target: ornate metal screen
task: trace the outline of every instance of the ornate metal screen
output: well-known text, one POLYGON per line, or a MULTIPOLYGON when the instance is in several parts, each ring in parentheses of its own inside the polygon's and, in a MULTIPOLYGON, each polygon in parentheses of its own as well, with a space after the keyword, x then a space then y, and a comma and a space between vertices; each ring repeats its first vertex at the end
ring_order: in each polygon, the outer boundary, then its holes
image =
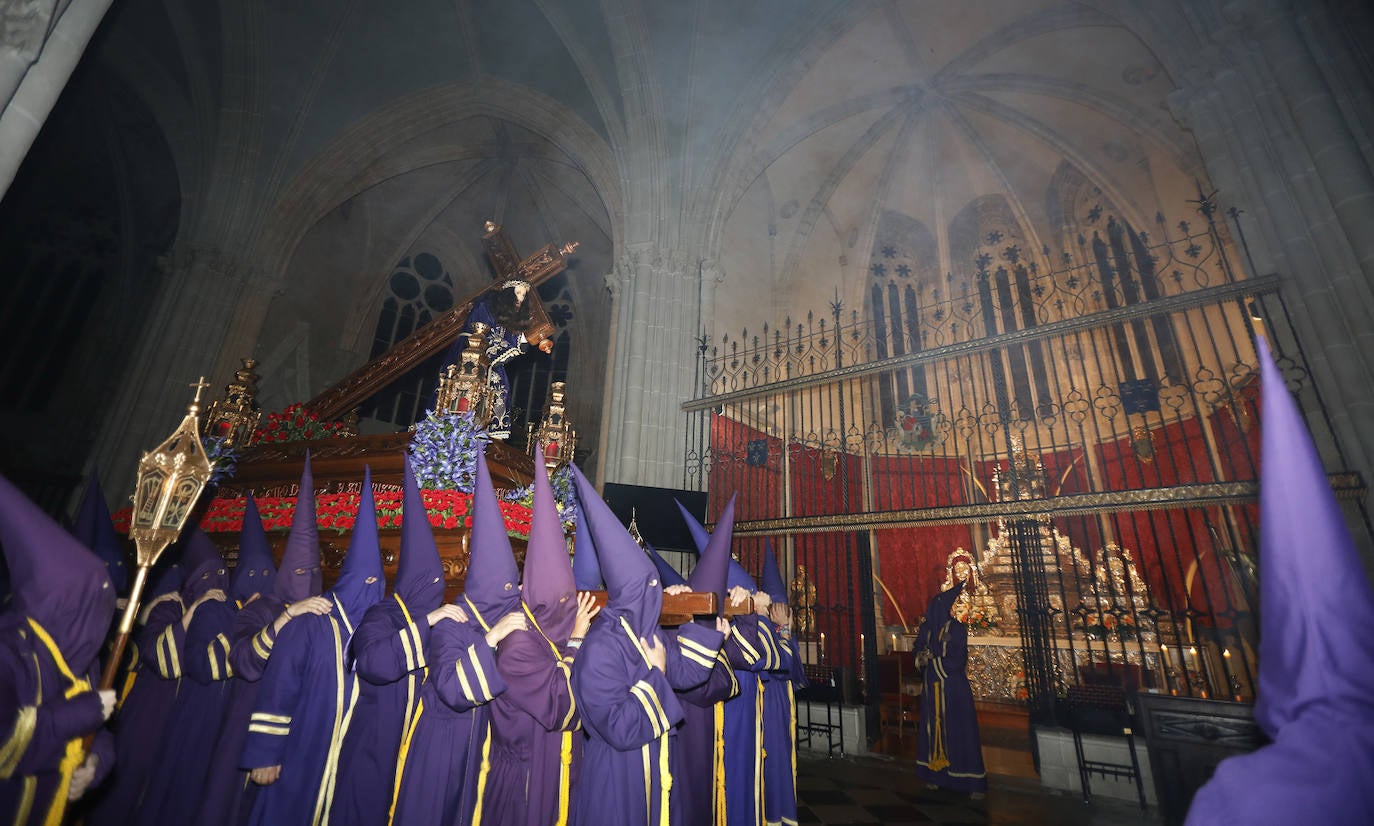
MULTIPOLYGON (((1025 704, 1042 720, 1071 684, 1103 681, 1172 694, 1250 700, 1256 675, 1255 556, 1258 544, 1258 428, 1255 332, 1265 332, 1330 469, 1346 468, 1286 314, 1277 276, 1243 277, 1212 202, 1202 199, 1197 223, 1158 224, 1154 237, 1101 214, 1061 255, 1044 248, 1035 256, 990 234, 967 279, 919 280, 876 272, 861 310, 835 301, 826 313, 700 343, 701 395, 690 403, 685 486, 710 491, 711 515, 738 490, 737 533, 744 563, 757 567, 764 539, 776 549, 786 572, 803 566, 814 594, 802 646, 809 662, 876 679, 875 657, 908 647, 928 599, 955 578, 964 578, 971 642, 969 676, 980 699, 1025 704)), ((1336 472, 1331 480, 1367 532, 1357 477, 1336 472)))

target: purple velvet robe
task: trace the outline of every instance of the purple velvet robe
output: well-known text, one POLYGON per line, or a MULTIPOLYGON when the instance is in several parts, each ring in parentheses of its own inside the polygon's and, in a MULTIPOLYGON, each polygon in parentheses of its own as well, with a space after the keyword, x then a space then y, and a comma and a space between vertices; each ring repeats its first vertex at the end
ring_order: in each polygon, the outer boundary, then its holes
POLYGON ((506 690, 493 650, 486 643, 484 632, 475 620, 462 624, 446 618, 431 629, 429 654, 430 676, 421 688, 417 711, 403 738, 398 760, 395 796, 390 823, 400 826, 459 826, 470 822, 472 812, 485 793, 477 782, 481 762, 490 758, 491 746, 488 705, 506 690))
POLYGON ((709 678, 723 638, 719 632, 696 625, 682 626, 677 645, 670 645, 660 632, 658 644, 666 649, 666 670, 650 668, 630 621, 613 611, 604 610, 587 635, 573 670, 573 685, 588 734, 571 822, 577 826, 599 824, 650 824, 662 826, 683 821, 683 795, 671 793, 675 771, 675 727, 684 720, 683 710, 674 690, 698 687, 709 678), (684 656, 682 640, 690 640, 699 657, 684 656))
MULTIPOLYGON (((674 745, 677 749, 679 770, 674 779, 674 794, 682 798, 683 826, 712 826, 718 812, 724 819, 724 702, 738 693, 739 685, 725 651, 733 646, 727 641, 723 649, 717 652, 711 672, 706 681, 695 688, 676 691, 683 710, 683 721, 678 727, 674 745)), ((672 644, 682 646, 679 629, 663 631, 672 644)))
POLYGON ((183 611, 183 606, 178 596, 153 606, 134 646, 137 652, 133 681, 112 722, 115 739, 115 766, 109 782, 89 820, 99 826, 117 826, 132 822, 146 785, 156 764, 157 750, 179 687, 178 671, 170 670, 167 655, 167 641, 179 626, 183 611))
POLYGON ((987 786, 974 700, 965 669, 968 655, 966 625, 948 616, 951 599, 941 602, 938 595, 917 633, 916 649, 931 651, 931 658, 924 671, 922 700, 917 735, 917 774, 923 781, 951 790, 973 793, 985 791, 987 786))
POLYGON ((774 630, 781 661, 778 668, 761 674, 764 687, 763 722, 765 755, 764 760, 764 815, 766 824, 797 824, 797 803, 795 783, 796 767, 796 713, 795 690, 806 685, 801 659, 794 640, 785 635, 775 625, 774 630))
POLYGON ((183 631, 181 621, 168 626, 177 642, 181 681, 155 764, 156 770, 150 778, 134 822, 148 826, 194 822, 226 703, 231 671, 229 655, 236 606, 228 602, 208 601, 197 608, 188 628, 183 631))
POLYGON ((573 648, 556 646, 545 637, 531 615, 529 629, 512 633, 499 644, 497 666, 507 691, 490 704, 492 735, 490 769, 484 781, 486 790, 480 811, 481 822, 493 826, 535 826, 566 822, 581 751, 581 725, 571 685, 571 670, 564 658, 573 656, 573 648))
POLYGON ((406 724, 413 715, 425 677, 426 653, 431 630, 425 615, 411 616, 397 594, 367 610, 353 638, 351 650, 359 680, 358 698, 340 754, 336 795, 330 826, 374 826, 385 821, 392 800, 399 748, 406 724))
MULTIPOLYGON (((71 684, 62 674, 51 651, 28 626, 26 618, 12 611, 0 621, 0 702, 0 743, 4 750, 0 766, 0 823, 42 824, 54 806, 65 812, 67 800, 58 798, 62 777, 60 769, 70 741, 99 731, 91 750, 97 759, 95 784, 102 782, 114 763, 114 740, 101 727, 104 721, 98 696, 94 690, 82 691, 69 698, 64 695, 71 684), (27 818, 18 816, 26 808, 27 818)), ((81 675, 95 687, 100 677, 94 663, 87 674, 81 675)))
POLYGON ((726 784, 726 822, 732 826, 760 826, 763 822, 763 683, 760 675, 777 667, 780 661, 775 637, 767 620, 757 615, 736 616, 731 641, 739 650, 729 657, 736 670, 740 693, 723 704, 726 784))
POLYGON ((356 676, 346 667, 345 648, 353 629, 336 595, 331 614, 322 616, 310 614, 292 619, 281 631, 274 644, 251 717, 240 766, 247 769, 281 765, 280 779, 258 791, 248 822, 257 826, 326 823, 334 796, 338 747, 356 696, 356 676))
POLYGON ((228 691, 228 698, 208 771, 197 822, 201 826, 236 826, 245 820, 259 787, 249 782, 248 773, 240 764, 251 714, 256 703, 259 687, 276 638, 272 625, 286 606, 279 598, 269 595, 256 598, 236 613, 232 629, 229 661, 233 674, 228 691))

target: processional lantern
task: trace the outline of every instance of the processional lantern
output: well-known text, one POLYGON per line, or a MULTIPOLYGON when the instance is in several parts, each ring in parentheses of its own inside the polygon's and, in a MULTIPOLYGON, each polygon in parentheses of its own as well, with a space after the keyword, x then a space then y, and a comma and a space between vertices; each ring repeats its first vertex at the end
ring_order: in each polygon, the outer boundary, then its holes
POLYGON ((551 472, 556 469, 572 462, 578 436, 566 415, 566 382, 558 381, 551 384, 547 403, 542 420, 537 430, 530 425, 532 431, 527 442, 531 456, 537 459, 536 453, 542 444, 543 462, 551 472))
POLYGON ((471 412, 478 427, 485 428, 489 423, 492 416, 490 373, 490 363, 486 349, 487 325, 476 321, 466 335, 467 343, 457 363, 447 365, 441 374, 436 391, 435 412, 460 413, 471 412))
POLYGON ((212 402, 207 409, 202 431, 205 436, 222 438, 226 447, 243 447, 247 445, 260 420, 262 414, 256 399, 258 374, 254 372, 257 360, 245 357, 242 361, 242 367, 236 371, 233 381, 226 385, 224 398, 212 402))
POLYGON ((202 445, 198 417, 201 391, 208 386, 202 377, 194 386, 196 393, 185 417, 173 433, 153 450, 144 454, 140 460, 133 502, 130 535, 136 546, 137 571, 129 597, 101 683, 102 688, 111 688, 139 608, 140 598, 150 570, 168 546, 177 539, 189 519, 202 492, 211 478, 212 465, 202 445))

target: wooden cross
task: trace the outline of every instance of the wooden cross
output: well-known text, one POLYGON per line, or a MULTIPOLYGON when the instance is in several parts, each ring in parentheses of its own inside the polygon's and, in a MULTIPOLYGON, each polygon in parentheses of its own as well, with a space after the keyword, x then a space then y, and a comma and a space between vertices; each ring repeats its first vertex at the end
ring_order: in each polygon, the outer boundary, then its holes
POLYGON ((431 356, 447 347, 463 330, 472 307, 490 291, 500 289, 507 280, 520 280, 530 283, 535 312, 534 324, 526 333, 527 340, 536 341, 552 334, 553 328, 534 294, 534 289, 566 268, 566 259, 578 246, 577 241, 562 245, 548 244, 522 260, 504 229, 488 220, 482 242, 497 275, 492 284, 470 297, 353 372, 305 404, 306 408, 327 420, 339 418, 431 356))

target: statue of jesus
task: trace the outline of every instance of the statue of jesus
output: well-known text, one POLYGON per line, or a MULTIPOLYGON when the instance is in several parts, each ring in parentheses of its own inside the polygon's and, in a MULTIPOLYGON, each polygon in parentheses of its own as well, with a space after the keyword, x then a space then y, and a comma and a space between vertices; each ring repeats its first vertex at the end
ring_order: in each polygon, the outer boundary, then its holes
MULTIPOLYGON (((519 280, 508 280, 489 292, 476 302, 466 320, 464 334, 472 331, 476 323, 487 325, 487 354, 491 366, 488 380, 491 391, 492 417, 488 432, 493 439, 506 440, 511 434, 510 386, 506 363, 536 347, 546 355, 553 350, 553 340, 537 331, 547 326, 538 322, 544 313, 537 294, 533 292, 529 283, 519 280)), ((451 347, 445 363, 456 361, 464 337, 460 336, 451 347)))

